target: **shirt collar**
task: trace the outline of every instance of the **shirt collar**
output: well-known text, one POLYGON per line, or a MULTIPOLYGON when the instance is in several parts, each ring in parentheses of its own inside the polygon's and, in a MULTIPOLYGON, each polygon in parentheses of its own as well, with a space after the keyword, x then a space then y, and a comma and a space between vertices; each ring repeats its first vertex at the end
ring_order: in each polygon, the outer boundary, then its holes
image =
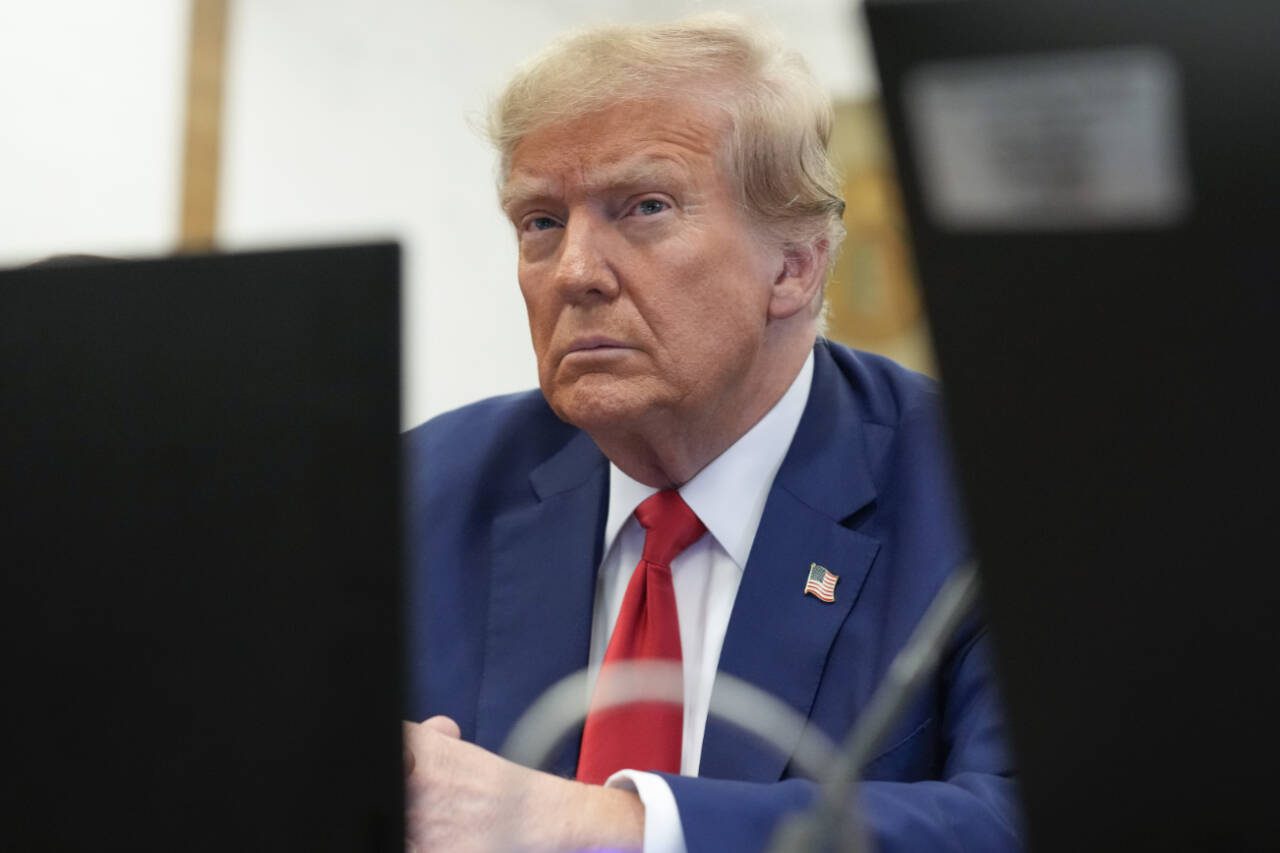
MULTIPOLYGON (((745 567, 769 491, 794 436, 808 399, 814 368, 814 356, 811 350, 800 371, 780 400, 748 431, 679 490, 682 497, 740 569, 745 567)), ((639 504, 658 490, 633 480, 610 461, 609 498, 603 553, 608 553, 621 530, 639 504)))

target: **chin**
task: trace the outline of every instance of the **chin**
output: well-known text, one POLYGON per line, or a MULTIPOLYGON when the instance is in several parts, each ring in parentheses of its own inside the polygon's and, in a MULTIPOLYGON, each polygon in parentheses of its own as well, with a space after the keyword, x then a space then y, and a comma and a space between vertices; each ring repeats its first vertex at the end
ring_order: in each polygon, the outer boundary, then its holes
POLYGON ((544 395, 554 412, 563 420, 588 432, 608 431, 636 422, 653 409, 654 401, 640 389, 633 387, 634 382, 596 374, 578 378, 570 383, 543 388, 544 395))

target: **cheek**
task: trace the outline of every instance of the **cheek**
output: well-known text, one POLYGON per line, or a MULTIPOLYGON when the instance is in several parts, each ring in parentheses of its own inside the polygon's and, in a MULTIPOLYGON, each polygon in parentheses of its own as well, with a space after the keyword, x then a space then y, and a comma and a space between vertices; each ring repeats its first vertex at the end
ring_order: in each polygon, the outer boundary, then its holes
POLYGON ((699 337, 699 348, 705 352, 707 358, 732 370, 752 361, 754 353, 762 346, 768 320, 768 286, 758 277, 758 272, 732 259, 723 259, 725 263, 710 272, 698 306, 690 311, 701 319, 691 331, 699 337))
POLYGON ((525 305, 530 328, 535 346, 539 344, 542 337, 549 333, 554 321, 552 300, 548 299, 548 290, 544 287, 540 286, 536 277, 526 275, 522 273, 520 277, 520 289, 525 305))
POLYGON ((704 257, 691 269, 684 280, 695 285, 683 289, 679 296, 685 303, 685 314, 688 319, 698 318, 699 322, 708 328, 722 331, 747 329, 764 323, 767 318, 769 287, 760 270, 745 262, 743 258, 729 253, 704 257))

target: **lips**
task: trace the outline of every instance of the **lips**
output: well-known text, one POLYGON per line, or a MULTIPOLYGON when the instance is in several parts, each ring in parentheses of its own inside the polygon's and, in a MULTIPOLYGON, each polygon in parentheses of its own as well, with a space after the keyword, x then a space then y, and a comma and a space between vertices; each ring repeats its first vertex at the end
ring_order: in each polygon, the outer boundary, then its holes
POLYGON ((631 348, 623 342, 604 336, 587 336, 574 340, 567 350, 567 354, 599 350, 620 349, 631 348))

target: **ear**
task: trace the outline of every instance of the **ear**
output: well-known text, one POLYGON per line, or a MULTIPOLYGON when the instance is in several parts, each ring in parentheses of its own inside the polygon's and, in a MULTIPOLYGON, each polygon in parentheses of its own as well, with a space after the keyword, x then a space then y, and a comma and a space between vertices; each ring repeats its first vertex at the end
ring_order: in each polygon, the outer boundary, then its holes
POLYGON ((769 306, 769 318, 773 320, 789 318, 811 307, 820 296, 827 272, 828 245, 826 240, 820 240, 810 244, 785 244, 782 248, 782 266, 774 281, 769 306))

